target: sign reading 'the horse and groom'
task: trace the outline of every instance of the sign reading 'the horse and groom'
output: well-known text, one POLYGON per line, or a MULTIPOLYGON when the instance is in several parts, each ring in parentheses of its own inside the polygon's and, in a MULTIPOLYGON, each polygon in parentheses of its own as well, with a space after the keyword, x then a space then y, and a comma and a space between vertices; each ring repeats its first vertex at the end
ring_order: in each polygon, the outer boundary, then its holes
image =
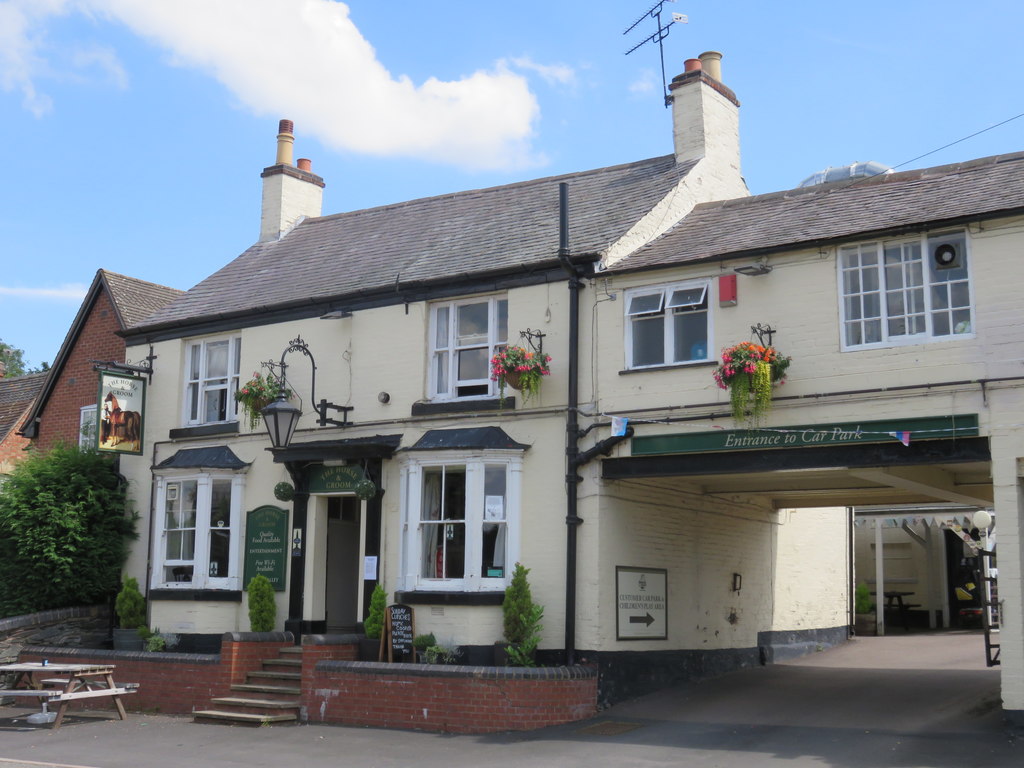
POLYGON ((108 371, 100 371, 97 434, 97 447, 99 451, 141 455, 143 439, 143 420, 145 393, 145 380, 141 378, 108 371))

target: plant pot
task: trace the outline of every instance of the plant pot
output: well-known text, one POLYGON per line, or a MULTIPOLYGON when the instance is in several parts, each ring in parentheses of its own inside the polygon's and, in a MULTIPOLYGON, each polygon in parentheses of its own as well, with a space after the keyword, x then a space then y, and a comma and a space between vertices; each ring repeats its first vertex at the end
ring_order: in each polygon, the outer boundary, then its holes
POLYGON ((508 654, 507 652, 508 644, 504 642, 496 642, 494 645, 494 666, 499 667, 503 667, 508 666, 508 654))
POLYGON ((516 390, 521 390, 521 372, 517 370, 507 372, 504 376, 506 386, 516 390))
POLYGON ((363 637, 359 639, 359 657, 360 661, 371 661, 375 662, 379 660, 380 646, 381 642, 380 638, 369 638, 363 637))
POLYGON ((873 612, 868 614, 855 614, 855 623, 854 630, 856 636, 875 636, 877 632, 876 618, 873 612))
POLYGON ((144 642, 136 629, 131 629, 115 628, 113 631, 113 646, 114 650, 130 651, 142 651, 144 647, 144 642))

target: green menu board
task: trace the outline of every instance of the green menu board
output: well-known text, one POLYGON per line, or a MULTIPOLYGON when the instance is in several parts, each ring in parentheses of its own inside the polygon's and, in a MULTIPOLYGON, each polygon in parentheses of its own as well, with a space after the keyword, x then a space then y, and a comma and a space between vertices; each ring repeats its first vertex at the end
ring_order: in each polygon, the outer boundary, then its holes
POLYGON ((246 515, 244 578, 245 588, 254 576, 261 574, 269 580, 276 592, 285 590, 288 537, 288 514, 286 510, 269 505, 265 505, 250 511, 246 515))

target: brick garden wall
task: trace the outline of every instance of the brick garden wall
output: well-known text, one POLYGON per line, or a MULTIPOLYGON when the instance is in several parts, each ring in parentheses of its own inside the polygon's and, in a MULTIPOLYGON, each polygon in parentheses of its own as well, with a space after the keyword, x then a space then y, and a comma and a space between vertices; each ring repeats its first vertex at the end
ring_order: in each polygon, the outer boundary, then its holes
POLYGON ((585 719, 596 714, 597 690, 597 671, 588 667, 508 668, 337 661, 323 661, 316 665, 311 685, 303 685, 307 721, 358 726, 425 730, 458 733, 482 733, 512 730, 529 730, 585 719))
MULTIPOLYGON (((597 672, 591 667, 502 668, 358 662, 355 636, 306 636, 303 645, 302 690, 303 717, 307 722, 468 733, 528 730, 584 719, 597 713, 597 672)), ((138 693, 123 699, 128 710, 180 714, 210 708, 211 699, 229 694, 231 684, 244 682, 248 672, 261 669, 263 660, 276 658, 281 648, 292 645, 290 633, 228 633, 223 636, 221 654, 213 655, 122 651, 36 646, 24 647, 20 661, 114 664, 116 681, 139 683, 138 693)))

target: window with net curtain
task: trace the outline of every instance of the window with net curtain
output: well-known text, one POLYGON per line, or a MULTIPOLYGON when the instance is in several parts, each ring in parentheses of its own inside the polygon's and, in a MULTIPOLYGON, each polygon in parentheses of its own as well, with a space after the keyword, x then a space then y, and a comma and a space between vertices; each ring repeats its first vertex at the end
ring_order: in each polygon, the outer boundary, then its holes
POLYGON ((418 464, 406 468, 406 519, 410 521, 405 546, 406 577, 414 584, 406 588, 478 590, 504 587, 510 574, 510 562, 514 562, 518 519, 518 484, 512 468, 518 469, 521 459, 505 457, 418 464))
POLYGON ((216 476, 202 474, 194 476, 161 477, 158 481, 158 508, 162 510, 161 523, 156 533, 153 586, 207 588, 238 588, 239 574, 239 539, 240 511, 243 483, 241 475, 216 476))
POLYGON ((431 306, 430 392, 433 399, 439 400, 495 396, 496 384, 490 380, 490 360, 498 349, 507 343, 508 331, 508 302, 504 296, 490 296, 437 304, 431 306))
POLYGON ((240 337, 224 337, 193 342, 187 345, 186 359, 185 421, 188 425, 217 423, 236 420, 237 414, 235 395, 239 388, 240 348, 240 337))

